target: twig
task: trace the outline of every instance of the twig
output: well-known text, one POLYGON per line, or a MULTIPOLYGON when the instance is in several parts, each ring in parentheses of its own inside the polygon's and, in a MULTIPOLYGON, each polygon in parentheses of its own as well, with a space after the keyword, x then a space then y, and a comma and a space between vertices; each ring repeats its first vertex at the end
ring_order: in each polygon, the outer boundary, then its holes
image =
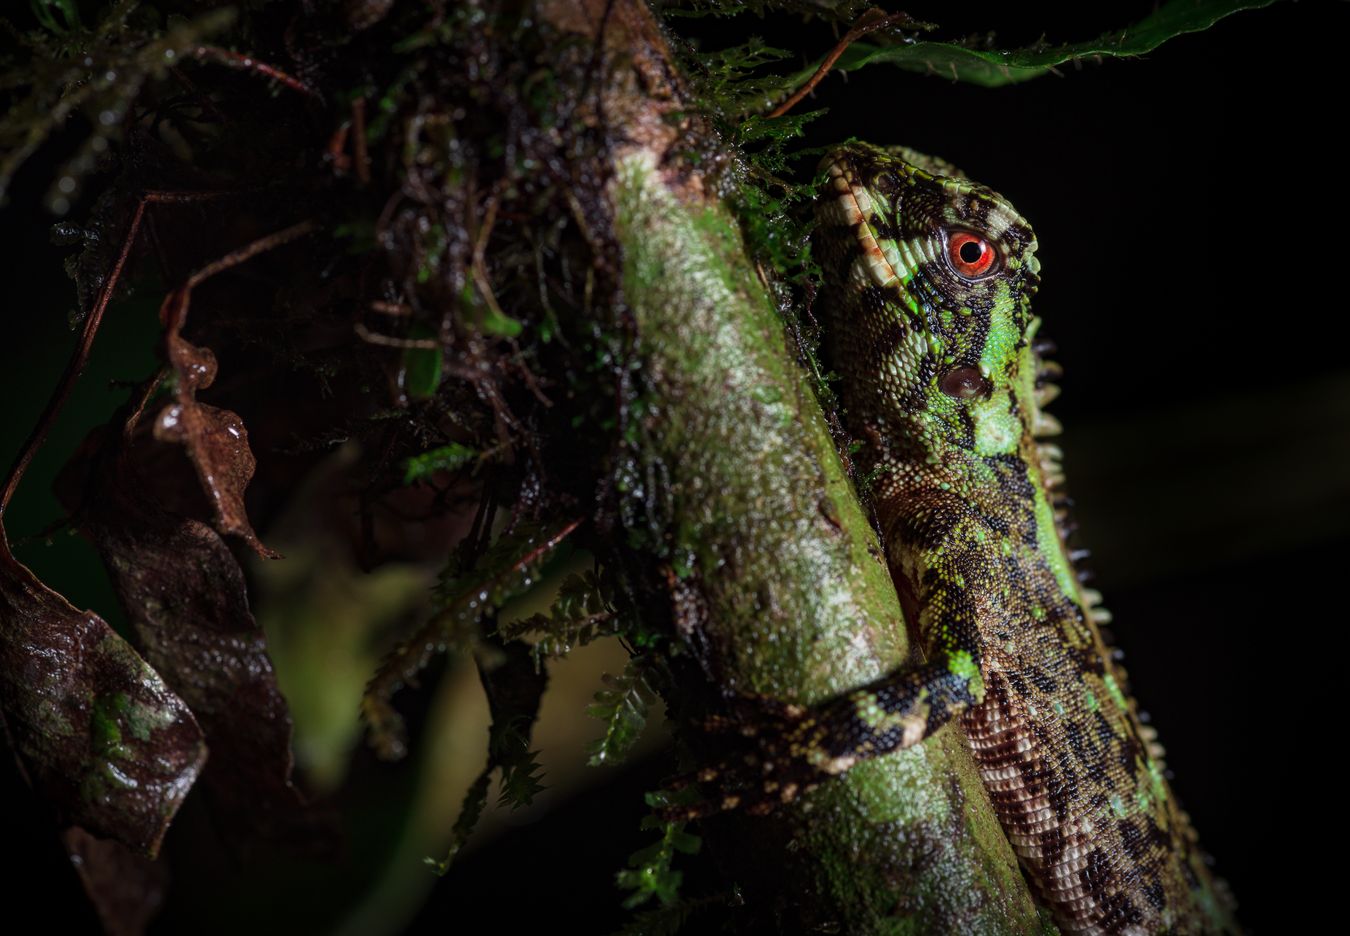
POLYGON ((390 336, 375 332, 359 322, 354 325, 354 330, 363 341, 375 345, 403 349, 415 349, 434 350, 441 346, 437 339, 427 338, 418 339, 390 336))
POLYGON ((358 98, 352 104, 352 131, 354 158, 356 175, 360 184, 367 185, 371 181, 366 133, 365 106, 366 102, 364 98, 358 98))
POLYGON ((322 95, 304 82, 273 66, 249 56, 212 46, 201 45, 192 50, 193 56, 200 60, 235 68, 271 79, 318 102, 323 102, 322 95))
POLYGON ((863 13, 857 22, 834 47, 814 73, 801 88, 769 114, 770 119, 783 116, 812 91, 826 75, 838 59, 851 44, 863 36, 878 29, 896 25, 905 25, 913 22, 911 17, 904 13, 888 14, 878 8, 872 8, 863 13))
POLYGON ((224 192, 149 192, 142 196, 136 207, 123 244, 106 283, 94 305, 85 318, 78 343, 57 386, 0 487, 0 558, 13 558, 3 523, 3 517, 23 476, 64 406, 87 361, 107 307, 116 290, 133 248, 148 206, 152 204, 185 204, 223 196, 224 192))

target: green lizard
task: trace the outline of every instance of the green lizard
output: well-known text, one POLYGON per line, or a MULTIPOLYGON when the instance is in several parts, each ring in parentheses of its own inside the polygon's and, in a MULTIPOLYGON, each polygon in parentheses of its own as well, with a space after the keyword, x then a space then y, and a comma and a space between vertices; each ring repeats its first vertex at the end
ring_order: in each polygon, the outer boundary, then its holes
POLYGON ((733 718, 742 733, 756 738, 757 754, 695 775, 719 794, 692 809, 694 815, 735 807, 763 813, 864 759, 914 744, 955 717, 964 728, 994 808, 1034 890, 1064 933, 1187 933, 1235 931, 1225 890, 1209 873, 1185 815, 1169 789, 1156 740, 1140 718, 1096 625, 1108 619, 1096 593, 1080 584, 1062 530, 1055 490, 1062 480, 1057 447, 1038 440, 1059 430, 1041 407, 1057 393, 1029 305, 1038 283, 1035 235, 1007 201, 938 159, 853 143, 826 158, 827 184, 817 208, 817 252, 822 262, 828 341, 850 432, 863 442, 858 473, 872 479, 871 494, 893 577, 928 662, 920 668, 897 673, 816 708, 779 705, 752 719, 733 718))

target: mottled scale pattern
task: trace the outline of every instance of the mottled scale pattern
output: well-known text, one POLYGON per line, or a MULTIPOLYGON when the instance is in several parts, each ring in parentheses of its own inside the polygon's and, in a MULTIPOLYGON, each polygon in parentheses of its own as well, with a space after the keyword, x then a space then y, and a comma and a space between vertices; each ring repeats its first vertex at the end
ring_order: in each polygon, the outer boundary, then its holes
POLYGON ((1054 394, 1055 366, 1043 358, 1030 302, 1040 280, 1035 237, 1026 221, 1001 197, 942 162, 911 152, 851 144, 827 157, 816 244, 824 272, 827 339, 849 430, 864 443, 857 476, 867 477, 894 577, 931 665, 923 674, 899 674, 803 719, 789 751, 831 774, 866 756, 912 743, 954 716, 964 727, 994 808, 1035 892, 1065 933, 1112 934, 1235 932, 1226 892, 1212 877, 1167 781, 1153 733, 1141 724, 1122 671, 1114 664, 1097 626, 1109 619, 1095 592, 1082 587, 1065 541, 1059 450, 1041 438, 1059 427, 1041 408, 1054 394), (997 253, 987 272, 976 255, 981 244, 997 253), (967 262, 954 245, 975 242, 967 262))

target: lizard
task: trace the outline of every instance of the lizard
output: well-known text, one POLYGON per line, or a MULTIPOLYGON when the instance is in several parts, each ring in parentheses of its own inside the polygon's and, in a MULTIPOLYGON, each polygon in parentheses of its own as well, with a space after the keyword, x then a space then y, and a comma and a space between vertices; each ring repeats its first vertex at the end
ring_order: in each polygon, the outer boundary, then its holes
POLYGON ((1007 200, 944 161, 903 148, 851 143, 826 155, 814 244, 821 264, 825 333, 848 432, 862 443, 855 470, 870 481, 870 495, 888 565, 926 661, 813 708, 759 699, 760 714, 726 719, 758 745, 757 753, 698 771, 690 780, 719 793, 684 811, 690 817, 730 808, 765 813, 866 759, 920 742, 949 721, 960 721, 997 817, 1035 894, 1065 934, 1113 934, 1237 932, 1227 886, 1211 875, 1193 829, 1170 788, 1154 730, 1142 723, 1122 670, 1099 630, 1110 619, 1097 592, 1084 586, 1066 539, 1059 448, 1044 440, 1060 427, 1042 408, 1057 394, 1055 366, 1029 307, 1040 273, 1035 232, 1007 200))

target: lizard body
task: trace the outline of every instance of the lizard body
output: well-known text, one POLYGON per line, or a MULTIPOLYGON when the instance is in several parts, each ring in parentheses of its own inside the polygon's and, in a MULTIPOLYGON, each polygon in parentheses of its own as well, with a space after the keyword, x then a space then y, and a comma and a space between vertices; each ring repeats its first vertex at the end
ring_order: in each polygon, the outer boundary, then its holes
POLYGON ((927 662, 813 708, 781 706, 773 729, 743 729, 761 748, 751 768, 705 769, 697 779, 728 791, 714 807, 764 811, 858 762, 918 742, 953 718, 962 723, 991 801, 1028 880, 1063 932, 1079 934, 1203 933, 1236 931, 1222 886, 1211 877, 1188 821, 1170 790, 1153 733, 1143 725, 1097 625, 1110 618, 1078 580, 1057 511, 1058 450, 1040 439, 1059 430, 1041 408, 1054 394, 1055 366, 1042 358, 1030 305, 1040 273, 1033 230, 1006 200, 942 162, 913 152, 850 144, 826 157, 827 183, 817 207, 817 253, 822 264, 828 342, 850 433, 863 442, 857 473, 867 478, 890 568, 927 662))
POLYGON ((1224 912, 1185 816, 1169 788, 1152 734, 1143 727, 1096 625, 1106 615, 1094 607, 1100 597, 1079 584, 1055 514, 1059 451, 1038 439, 1059 429, 1040 409, 1054 392, 1034 339, 1039 323, 1029 312, 1039 273, 1033 230, 1004 199, 945 165, 905 150, 895 154, 855 144, 828 159, 828 189, 817 209, 830 338, 849 427, 865 443, 859 469, 875 479, 872 494, 889 561, 928 657, 927 675, 907 685, 942 683, 925 716, 925 736, 946 708, 961 719, 996 812, 1032 885, 1066 933, 1201 932, 1225 928, 1224 912))

